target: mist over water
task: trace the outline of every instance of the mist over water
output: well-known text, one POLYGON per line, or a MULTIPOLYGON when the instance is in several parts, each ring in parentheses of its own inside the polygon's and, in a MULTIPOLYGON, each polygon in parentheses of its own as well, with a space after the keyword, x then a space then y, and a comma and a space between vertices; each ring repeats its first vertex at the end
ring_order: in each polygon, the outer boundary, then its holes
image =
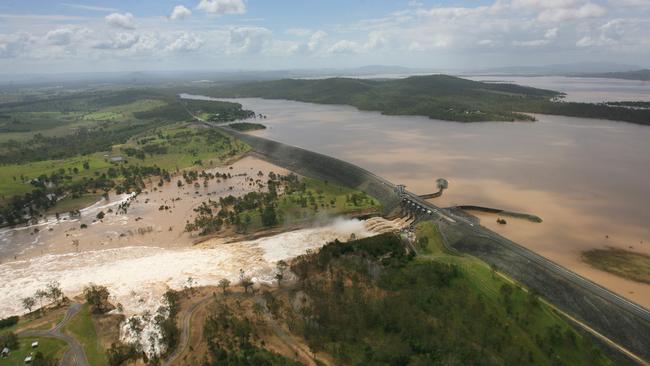
POLYGON ((462 123, 433 120, 423 117, 399 116, 385 116, 375 112, 363 112, 349 106, 321 105, 289 101, 248 98, 233 100, 243 104, 245 108, 267 115, 263 122, 268 128, 253 134, 319 152, 355 163, 396 183, 406 184, 409 190, 421 194, 436 191, 435 178, 442 177, 449 179, 450 185, 441 198, 432 201, 440 206, 464 205, 481 205, 534 214, 545 220, 540 225, 510 218, 507 225, 496 225, 496 216, 481 214, 482 224, 593 280, 650 308, 650 286, 633 282, 593 269, 580 260, 581 251, 612 246, 650 254, 650 127, 614 121, 539 115, 537 122, 500 122, 462 123))

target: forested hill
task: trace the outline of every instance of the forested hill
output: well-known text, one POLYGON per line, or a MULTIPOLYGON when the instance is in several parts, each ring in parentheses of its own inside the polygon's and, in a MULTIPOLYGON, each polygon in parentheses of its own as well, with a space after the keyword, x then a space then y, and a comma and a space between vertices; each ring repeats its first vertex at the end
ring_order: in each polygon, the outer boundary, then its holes
POLYGON ((562 94, 558 92, 510 84, 478 82, 446 75, 429 75, 388 80, 369 80, 346 78, 336 78, 313 80, 291 79, 245 83, 226 87, 211 89, 208 94, 217 97, 257 97, 273 99, 283 99, 326 104, 348 104, 363 110, 372 110, 391 115, 421 115, 436 119, 467 122, 532 120, 532 117, 523 113, 539 113, 618 120, 650 125, 650 111, 634 110, 628 108, 593 104, 557 102, 551 101, 562 94))
POLYGON ((650 81, 650 69, 642 69, 642 70, 619 72, 601 73, 579 74, 575 76, 582 77, 608 78, 618 79, 635 80, 650 81))

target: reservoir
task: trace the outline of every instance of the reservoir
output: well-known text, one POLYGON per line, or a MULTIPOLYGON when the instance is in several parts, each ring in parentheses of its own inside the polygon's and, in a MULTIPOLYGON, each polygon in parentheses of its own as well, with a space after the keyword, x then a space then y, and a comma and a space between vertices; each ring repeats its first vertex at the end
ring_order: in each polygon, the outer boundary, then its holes
POLYGON ((267 126, 266 130, 253 132, 260 136, 350 161, 418 194, 435 192, 437 178, 447 178, 449 187, 440 198, 431 201, 439 206, 479 205, 538 215, 543 219, 543 224, 508 218, 507 225, 496 224, 496 215, 473 213, 481 218, 481 224, 646 307, 650 307, 650 286, 628 280, 594 269, 581 260, 581 253, 586 250, 611 246, 650 254, 650 127, 615 121, 538 115, 536 122, 497 122, 463 123, 434 120, 424 117, 402 116, 384 116, 377 112, 365 112, 349 106, 325 105, 279 100, 247 98, 228 100, 239 102, 246 108, 268 116, 260 122, 267 126))

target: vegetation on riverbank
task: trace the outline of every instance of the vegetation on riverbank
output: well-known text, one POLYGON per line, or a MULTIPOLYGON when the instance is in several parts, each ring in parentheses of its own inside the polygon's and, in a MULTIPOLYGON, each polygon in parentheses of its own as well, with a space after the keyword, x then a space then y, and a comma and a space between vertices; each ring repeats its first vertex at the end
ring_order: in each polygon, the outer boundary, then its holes
POLYGON ((324 104, 348 104, 363 110, 379 111, 389 115, 419 115, 437 119, 466 122, 534 120, 528 113, 535 113, 618 120, 642 124, 650 124, 650 111, 634 110, 627 108, 597 104, 565 102, 557 101, 562 93, 511 84, 478 82, 445 75, 429 75, 390 80, 368 80, 345 78, 337 78, 313 80, 293 79, 244 83, 239 85, 223 87, 206 91, 213 96, 222 97, 258 97, 274 99, 285 99, 324 104))
MULTIPOLYGON (((233 227, 237 233, 253 232, 259 229, 304 222, 310 222, 318 218, 322 219, 352 212, 360 212, 379 209, 378 201, 362 192, 321 181, 308 178, 301 178, 294 174, 280 175, 270 172, 267 180, 263 180, 263 175, 258 174, 257 179, 248 176, 249 184, 258 186, 260 191, 250 192, 241 197, 232 196, 222 197, 217 201, 209 200, 193 210, 198 214, 193 221, 186 224, 185 231, 196 232, 200 235, 206 235, 216 233, 227 227, 233 227), (260 188, 267 188, 263 192, 260 188)), ((198 184, 199 179, 210 179, 209 176, 191 175, 186 177, 185 184, 198 184)))
POLYGON ((231 128, 240 131, 248 131, 261 130, 266 129, 266 126, 262 124, 257 123, 243 122, 239 122, 235 123, 232 123, 227 126, 231 128))
POLYGON ((596 249, 584 252, 582 256, 585 261, 592 266, 599 269, 630 280, 647 284, 650 284, 650 255, 630 251, 623 249, 610 247, 605 249, 596 249))
MULTIPOLYGON (((18 159, 18 163, 4 164, 0 170, 0 224, 14 224, 40 217, 45 211, 64 212, 53 208, 63 198, 69 203, 64 211, 78 209, 83 197, 103 194, 111 190, 119 192, 137 191, 143 187, 143 179, 153 175, 169 180, 171 172, 194 166, 212 166, 224 162, 249 150, 247 145, 217 131, 192 123, 172 123, 173 116, 154 113, 158 108, 181 107, 185 119, 190 118, 184 106, 177 107, 180 102, 165 105, 144 103, 152 107, 150 119, 142 120, 135 118, 135 122, 114 121, 118 126, 120 139, 110 133, 106 134, 107 128, 103 126, 77 137, 84 140, 89 148, 83 151, 76 148, 71 150, 65 148, 67 141, 76 137, 68 136, 47 138, 37 133, 28 143, 8 142, 0 145, 0 161, 4 157, 9 161, 18 159), (36 148, 61 159, 40 160, 39 155, 32 156, 27 149, 36 148), (102 142, 95 141, 89 134, 95 134, 103 138, 102 142), (18 150, 2 150, 12 145, 18 150), (57 149, 63 149, 61 154, 56 153, 57 149), (40 145, 35 140, 46 141, 40 145)), ((223 103, 222 108, 241 109, 241 104, 223 103)), ((194 105, 195 101, 189 101, 191 107, 207 109, 202 104, 194 105)))

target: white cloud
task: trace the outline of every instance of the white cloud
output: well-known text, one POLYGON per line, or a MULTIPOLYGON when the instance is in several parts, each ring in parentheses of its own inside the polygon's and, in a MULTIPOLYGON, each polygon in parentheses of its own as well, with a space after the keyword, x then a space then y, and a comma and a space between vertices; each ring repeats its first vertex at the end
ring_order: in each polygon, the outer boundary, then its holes
POLYGON ((74 35, 74 29, 70 28, 59 28, 54 30, 50 31, 45 35, 45 39, 48 44, 54 45, 61 46, 70 44, 74 35))
POLYGON ((224 14, 242 14, 246 12, 246 7, 243 0, 201 0, 199 4, 197 5, 197 9, 210 13, 219 15, 224 14))
POLYGON ((544 38, 549 39, 555 39, 557 36, 558 32, 558 28, 551 28, 546 31, 544 35, 544 38))
POLYGON ((0 35, 0 58, 12 58, 17 57, 21 55, 27 50, 28 46, 34 42, 34 37, 27 33, 22 32, 17 34, 7 35, 0 35))
POLYGON ((193 13, 188 8, 182 5, 178 5, 174 7, 169 19, 174 20, 181 20, 189 17, 193 13))
POLYGON ((201 48, 204 43, 203 39, 199 36, 193 33, 183 32, 178 38, 164 48, 166 51, 175 52, 184 52, 195 51, 201 48))
POLYGON ((361 46, 357 42, 346 40, 340 40, 330 47, 327 52, 331 54, 351 54, 356 53, 360 50, 361 46))
POLYGON ((231 54, 260 53, 271 41, 271 31, 265 28, 259 27, 234 27, 230 29, 229 34, 228 43, 229 47, 227 51, 231 54))
POLYGON ((94 48, 101 49, 119 49, 117 50, 129 49, 135 45, 140 39, 139 35, 132 33, 121 32, 112 35, 109 40, 99 42, 94 45, 94 48))
POLYGON ((290 54, 312 54, 320 50, 324 40, 328 35, 326 32, 319 30, 312 33, 306 43, 298 43, 294 44, 287 49, 290 54))
POLYGON ((118 10, 119 9, 109 7, 93 6, 86 5, 80 4, 64 3, 60 4, 63 5, 67 7, 72 8, 91 11, 104 12, 117 12, 118 10))
POLYGON ((127 12, 123 14, 117 13, 113 13, 106 16, 105 19, 108 24, 118 28, 131 29, 135 29, 135 23, 134 18, 132 14, 127 12))
POLYGON ((543 11, 538 15, 538 19, 542 22, 560 22, 579 19, 592 18, 600 17, 606 14, 606 9, 599 5, 591 3, 587 3, 577 8, 549 8, 543 11))
POLYGON ((629 6, 633 7, 642 6, 650 6, 650 0, 609 0, 610 3, 615 6, 629 6))
POLYGON ((310 35, 313 32, 309 29, 303 28, 290 28, 286 30, 285 29, 285 34, 302 37, 310 35))

